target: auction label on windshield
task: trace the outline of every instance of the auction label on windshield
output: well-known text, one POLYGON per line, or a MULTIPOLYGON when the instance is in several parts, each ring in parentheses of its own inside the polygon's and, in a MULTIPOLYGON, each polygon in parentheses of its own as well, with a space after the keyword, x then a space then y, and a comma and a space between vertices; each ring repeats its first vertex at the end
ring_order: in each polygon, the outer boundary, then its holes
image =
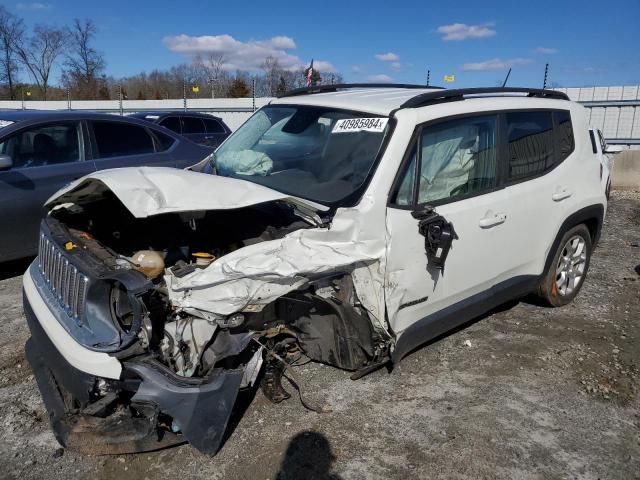
POLYGON ((383 132, 388 122, 388 118, 383 118, 378 117, 374 118, 359 118, 338 120, 333 127, 332 133, 340 133, 364 131, 373 132, 383 132))

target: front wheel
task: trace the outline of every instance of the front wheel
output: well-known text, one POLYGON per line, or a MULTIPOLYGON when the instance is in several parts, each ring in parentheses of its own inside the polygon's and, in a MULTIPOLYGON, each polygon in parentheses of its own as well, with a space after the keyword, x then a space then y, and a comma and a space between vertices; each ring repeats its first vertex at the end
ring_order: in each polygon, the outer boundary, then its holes
POLYGON ((538 294, 540 298, 553 307, 563 306, 571 302, 576 296, 583 284, 589 267, 592 248, 592 242, 590 233, 586 225, 582 224, 571 229, 562 237, 557 250, 548 270, 540 282, 538 294))

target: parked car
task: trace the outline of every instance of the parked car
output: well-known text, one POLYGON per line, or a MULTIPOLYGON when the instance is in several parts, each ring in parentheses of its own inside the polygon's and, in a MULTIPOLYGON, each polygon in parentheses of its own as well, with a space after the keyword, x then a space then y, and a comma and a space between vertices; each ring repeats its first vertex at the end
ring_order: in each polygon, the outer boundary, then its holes
POLYGON ((184 168, 197 162, 211 153, 212 149, 197 145, 173 133, 141 121, 106 114, 45 111, 2 111, 0 115, 0 223, 3 227, 0 233, 0 262, 36 254, 38 246, 38 234, 43 204, 51 195, 72 181, 95 171, 112 168, 146 165, 184 168))
POLYGON ((294 91, 259 110, 214 153, 190 170, 135 168, 96 172, 59 191, 48 203, 41 229, 39 257, 24 275, 25 313, 32 333, 25 349, 60 443, 80 451, 113 453, 154 449, 185 440, 204 453, 217 452, 238 393, 259 381, 266 396, 277 403, 289 397, 280 380, 288 369, 307 359, 353 372, 353 380, 384 366, 392 366, 417 347, 511 299, 534 293, 552 307, 571 303, 585 281, 592 252, 601 232, 607 201, 600 183, 600 163, 592 153, 586 110, 558 91, 506 88, 446 90, 417 86, 364 87, 332 85, 294 91))
POLYGON ((206 114, 174 111, 176 112, 141 112, 130 115, 130 117, 137 118, 155 123, 188 138, 194 142, 200 144, 214 147, 218 146, 230 135, 231 131, 221 118, 206 114))

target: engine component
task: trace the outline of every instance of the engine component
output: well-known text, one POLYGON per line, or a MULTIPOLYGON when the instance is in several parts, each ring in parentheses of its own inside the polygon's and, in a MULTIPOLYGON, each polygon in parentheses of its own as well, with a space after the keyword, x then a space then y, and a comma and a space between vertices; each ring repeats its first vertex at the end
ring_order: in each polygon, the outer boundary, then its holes
POLYGON ((129 259, 133 265, 133 269, 143 273, 148 278, 152 279, 157 277, 164 272, 165 265, 163 256, 158 252, 154 250, 142 250, 135 253, 129 259))
POLYGON ((209 253, 203 252, 196 252, 191 255, 196 259, 196 265, 200 266, 202 267, 207 266, 212 263, 215 259, 216 257, 213 255, 209 253))

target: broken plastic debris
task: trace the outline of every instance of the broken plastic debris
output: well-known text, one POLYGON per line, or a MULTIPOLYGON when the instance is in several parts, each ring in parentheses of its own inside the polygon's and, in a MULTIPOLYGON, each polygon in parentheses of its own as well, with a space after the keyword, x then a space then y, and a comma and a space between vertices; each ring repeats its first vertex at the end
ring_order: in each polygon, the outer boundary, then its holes
POLYGON ((471 341, 467 339, 467 340, 464 341, 464 345, 468 347, 472 347, 472 345, 471 341))

